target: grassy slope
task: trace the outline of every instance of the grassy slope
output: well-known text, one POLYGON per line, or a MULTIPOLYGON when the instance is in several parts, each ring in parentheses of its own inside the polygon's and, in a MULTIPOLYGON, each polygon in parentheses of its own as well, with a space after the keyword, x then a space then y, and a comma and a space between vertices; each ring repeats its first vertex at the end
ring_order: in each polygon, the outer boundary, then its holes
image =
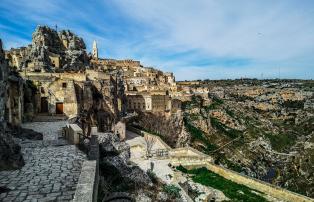
POLYGON ((193 174, 192 180, 203 185, 211 187, 221 191, 229 198, 231 199, 231 201, 237 202, 241 201, 242 202, 250 202, 255 201, 262 202, 267 201, 265 198, 253 192, 259 192, 248 187, 240 184, 236 183, 224 178, 210 171, 205 168, 194 169, 192 170, 188 170, 181 166, 180 166, 176 168, 184 173, 193 174))

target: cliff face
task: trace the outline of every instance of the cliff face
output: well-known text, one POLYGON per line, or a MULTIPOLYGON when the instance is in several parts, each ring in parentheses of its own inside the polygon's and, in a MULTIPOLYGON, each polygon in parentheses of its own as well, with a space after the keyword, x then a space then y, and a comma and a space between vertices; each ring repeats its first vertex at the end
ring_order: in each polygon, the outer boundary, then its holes
POLYGON ((22 155, 20 151, 20 146, 16 144, 13 140, 12 135, 7 131, 7 127, 5 118, 6 116, 6 105, 8 96, 7 94, 8 82, 7 78, 8 74, 8 68, 5 60, 4 59, 4 53, 2 49, 2 43, 0 39, 0 170, 9 169, 15 169, 19 168, 24 165, 24 161, 22 155))
POLYGON ((161 137, 166 143, 172 147, 182 146, 186 146, 188 144, 189 140, 189 136, 186 132, 183 125, 183 117, 181 113, 179 113, 173 114, 168 117, 161 115, 153 113, 146 112, 144 113, 139 113, 138 123, 140 127, 148 131, 161 137))

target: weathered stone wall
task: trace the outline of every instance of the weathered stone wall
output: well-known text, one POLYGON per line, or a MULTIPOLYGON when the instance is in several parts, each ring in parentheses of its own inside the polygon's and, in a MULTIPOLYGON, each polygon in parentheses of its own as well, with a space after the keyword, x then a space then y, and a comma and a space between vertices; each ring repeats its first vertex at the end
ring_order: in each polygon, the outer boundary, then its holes
POLYGON ((6 131, 7 126, 6 122, 7 114, 8 112, 6 108, 6 104, 8 100, 8 96, 7 91, 9 87, 8 84, 8 67, 6 62, 4 58, 4 53, 2 47, 2 43, 0 39, 0 170, 15 169, 19 168, 24 165, 24 161, 22 155, 20 151, 20 146, 16 144, 13 140, 12 135, 6 131))
POLYGON ((97 195, 94 190, 97 190, 97 187, 94 186, 99 184, 95 182, 98 180, 97 164, 97 160, 87 160, 83 162, 82 168, 79 180, 77 185, 76 190, 73 201, 76 202, 92 202, 97 201, 97 195))
POLYGON ((8 119, 7 121, 14 126, 18 126, 22 123, 22 119, 24 108, 24 103, 23 82, 22 78, 18 75, 13 74, 12 72, 8 77, 8 92, 7 107, 8 119))
POLYGON ((6 92, 7 94, 7 80, 8 70, 7 65, 5 62, 3 49, 2 51, 2 42, 0 38, 0 123, 3 124, 4 124, 5 118, 5 106, 7 97, 6 92))
POLYGON ((160 134, 167 143, 169 145, 173 147, 177 145, 178 138, 180 135, 183 129, 183 118, 181 114, 182 113, 178 113, 172 114, 168 117, 164 116, 164 114, 148 113, 139 113, 139 125, 144 128, 152 132, 160 134))

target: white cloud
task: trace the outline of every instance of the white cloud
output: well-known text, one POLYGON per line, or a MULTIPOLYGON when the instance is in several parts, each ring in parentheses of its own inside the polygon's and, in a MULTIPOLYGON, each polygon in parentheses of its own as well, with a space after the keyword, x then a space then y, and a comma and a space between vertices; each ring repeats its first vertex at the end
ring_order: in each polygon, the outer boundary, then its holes
POLYGON ((154 40, 161 40, 166 41, 191 48, 199 49, 211 56, 221 56, 244 57, 265 60, 283 60, 298 57, 310 51, 314 52, 314 24, 313 7, 303 6, 298 6, 299 1, 213 1, 206 0, 192 1, 187 0, 175 1, 166 1, 162 0, 156 1, 133 0, 131 4, 124 1, 120 1, 121 9, 128 13, 132 17, 137 19, 152 26, 155 30, 164 34, 163 38, 154 40))

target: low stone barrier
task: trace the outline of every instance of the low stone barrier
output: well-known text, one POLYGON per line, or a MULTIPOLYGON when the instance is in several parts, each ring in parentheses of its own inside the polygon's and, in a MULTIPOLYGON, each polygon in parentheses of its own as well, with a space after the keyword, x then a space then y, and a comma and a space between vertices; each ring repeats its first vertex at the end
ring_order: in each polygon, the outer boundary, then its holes
POLYGON ((76 190, 73 201, 76 202, 90 202, 97 201, 97 194, 95 194, 95 185, 99 184, 95 181, 98 181, 97 166, 97 161, 95 160, 87 160, 83 162, 82 168, 79 180, 77 185, 76 190))
POLYGON ((92 130, 92 134, 90 140, 90 146, 88 154, 88 158, 89 160, 84 161, 82 167, 80 177, 77 185, 76 190, 73 201, 80 202, 96 202, 98 198, 99 173, 99 145, 97 133, 97 128, 96 130, 93 126, 92 130))
POLYGON ((65 139, 67 139, 70 144, 79 144, 79 134, 82 134, 83 132, 81 128, 76 124, 67 124, 66 128, 65 126, 64 129, 65 139))

